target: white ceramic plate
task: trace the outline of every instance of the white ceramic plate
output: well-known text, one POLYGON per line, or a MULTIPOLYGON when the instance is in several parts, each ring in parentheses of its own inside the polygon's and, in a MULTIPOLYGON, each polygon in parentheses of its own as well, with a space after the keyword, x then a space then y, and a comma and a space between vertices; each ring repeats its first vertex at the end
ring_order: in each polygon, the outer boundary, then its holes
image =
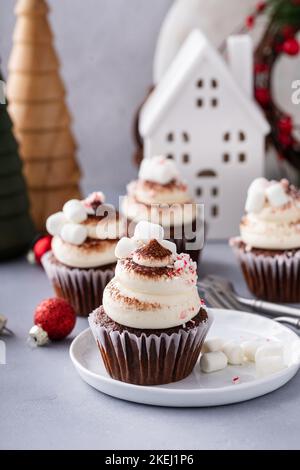
POLYGON ((283 343, 285 359, 287 366, 284 370, 264 378, 257 379, 255 372, 255 365, 250 363, 243 366, 229 366, 225 369, 211 374, 205 374, 201 372, 198 363, 191 375, 182 381, 166 385, 156 386, 140 386, 124 383, 110 378, 105 369, 92 334, 88 329, 79 334, 72 343, 70 349, 70 355, 73 363, 81 378, 93 387, 104 393, 124 400, 153 405, 183 407, 199 407, 223 405, 244 401, 272 392, 287 383, 298 371, 300 364, 300 340, 296 334, 285 326, 258 315, 220 309, 209 309, 215 318, 208 336, 218 336, 230 340, 246 340, 261 337, 271 340, 278 340, 283 343), (232 381, 234 376, 240 376, 240 382, 234 385, 232 381))

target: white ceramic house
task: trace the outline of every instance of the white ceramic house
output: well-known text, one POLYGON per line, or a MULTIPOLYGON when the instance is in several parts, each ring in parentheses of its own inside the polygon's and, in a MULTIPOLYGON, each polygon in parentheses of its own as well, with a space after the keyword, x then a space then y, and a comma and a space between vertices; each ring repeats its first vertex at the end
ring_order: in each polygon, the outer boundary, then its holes
POLYGON ((148 158, 155 155, 164 154, 175 160, 194 193, 196 200, 204 203, 209 238, 225 238, 237 233, 241 216, 243 212, 247 189, 253 179, 264 174, 265 138, 269 131, 269 126, 262 113, 253 100, 252 41, 247 35, 229 37, 227 47, 228 65, 199 30, 194 30, 188 37, 169 68, 144 105, 140 117, 140 132, 144 140, 144 157, 148 158))

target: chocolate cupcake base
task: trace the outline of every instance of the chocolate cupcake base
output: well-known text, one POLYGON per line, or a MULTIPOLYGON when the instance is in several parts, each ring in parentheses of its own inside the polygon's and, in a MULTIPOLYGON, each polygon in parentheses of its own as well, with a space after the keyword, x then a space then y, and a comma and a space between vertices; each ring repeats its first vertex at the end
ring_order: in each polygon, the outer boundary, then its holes
POLYGON ((52 284, 57 297, 65 298, 73 307, 78 316, 87 316, 94 309, 101 305, 104 288, 113 277, 115 270, 115 263, 100 267, 87 269, 79 268, 72 268, 60 263, 51 251, 42 256, 42 264, 48 277, 52 284))
POLYGON ((205 338, 212 323, 212 317, 208 316, 205 310, 201 309, 197 315, 183 326, 161 330, 143 330, 125 327, 112 321, 106 314, 102 306, 89 315, 89 323, 107 371, 112 378, 125 382, 140 385, 154 385, 165 384, 182 380, 191 373, 197 361, 205 338))
POLYGON ((271 302, 288 303, 300 303, 300 250, 268 250, 251 248, 249 251, 239 237, 230 240, 230 244, 233 248, 240 263, 244 277, 249 289, 257 298, 271 302))

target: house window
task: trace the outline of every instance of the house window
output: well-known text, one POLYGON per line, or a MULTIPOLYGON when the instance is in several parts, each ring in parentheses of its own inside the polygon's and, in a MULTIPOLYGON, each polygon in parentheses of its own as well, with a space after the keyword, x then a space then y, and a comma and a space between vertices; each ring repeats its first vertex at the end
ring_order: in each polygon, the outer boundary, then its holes
POLYGON ((182 138, 184 142, 189 142, 190 140, 189 134, 187 132, 183 132, 182 134, 182 138))
POLYGON ((223 140, 227 142, 230 140, 230 134, 231 133, 227 132, 223 135, 223 140))
POLYGON ((173 142, 174 140, 174 134, 171 132, 167 134, 167 141, 169 142, 173 142))
POLYGON ((212 187, 211 190, 211 195, 214 197, 218 196, 219 191, 217 187, 212 187))
POLYGON ((199 79, 197 82, 197 87, 199 88, 203 88, 204 84, 204 80, 203 79, 199 79))
POLYGON ((219 207, 217 205, 213 205, 211 208, 211 216, 215 218, 216 217, 219 215, 219 207))
POLYGON ((215 88, 214 89, 218 88, 218 82, 217 80, 213 78, 212 80, 211 78, 211 88, 215 88))
POLYGON ((239 153, 238 158, 238 159, 240 163, 244 163, 246 160, 246 154, 242 152, 243 153, 239 153))
POLYGON ((183 154, 182 159, 183 163, 187 164, 188 162, 189 164, 190 158, 189 154, 183 154))
POLYGON ((201 187, 197 187, 195 193, 196 191, 196 195, 197 197, 201 197, 202 195, 202 188, 201 187))
POLYGON ((228 163, 230 160, 230 155, 228 153, 224 153, 223 156, 223 161, 224 163, 228 163))
POLYGON ((246 136, 244 132, 243 131, 239 131, 239 141, 244 141, 246 140, 246 136))
POLYGON ((173 154, 168 154, 165 156, 169 159, 174 159, 174 158, 173 154))
POLYGON ((212 98, 211 101, 211 106, 215 108, 216 107, 218 106, 218 99, 216 98, 212 98))
POLYGON ((203 105, 204 103, 202 98, 198 98, 196 102, 197 107, 203 107, 203 105))

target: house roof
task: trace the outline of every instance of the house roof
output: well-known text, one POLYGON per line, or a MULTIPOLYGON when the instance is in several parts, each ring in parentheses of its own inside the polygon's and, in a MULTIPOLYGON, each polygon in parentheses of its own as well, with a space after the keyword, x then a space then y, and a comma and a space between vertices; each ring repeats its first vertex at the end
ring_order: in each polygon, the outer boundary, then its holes
POLYGON ((195 29, 191 32, 164 76, 151 94, 142 108, 140 116, 139 129, 142 136, 146 137, 152 134, 163 119, 166 113, 175 100, 178 94, 185 85, 194 69, 201 61, 207 58, 212 62, 216 70, 226 81, 228 86, 236 100, 240 103, 241 108, 245 110, 253 121, 259 128, 264 135, 269 134, 270 128, 259 107, 253 100, 249 99, 236 82, 229 69, 229 67, 220 55, 200 31, 195 29))

